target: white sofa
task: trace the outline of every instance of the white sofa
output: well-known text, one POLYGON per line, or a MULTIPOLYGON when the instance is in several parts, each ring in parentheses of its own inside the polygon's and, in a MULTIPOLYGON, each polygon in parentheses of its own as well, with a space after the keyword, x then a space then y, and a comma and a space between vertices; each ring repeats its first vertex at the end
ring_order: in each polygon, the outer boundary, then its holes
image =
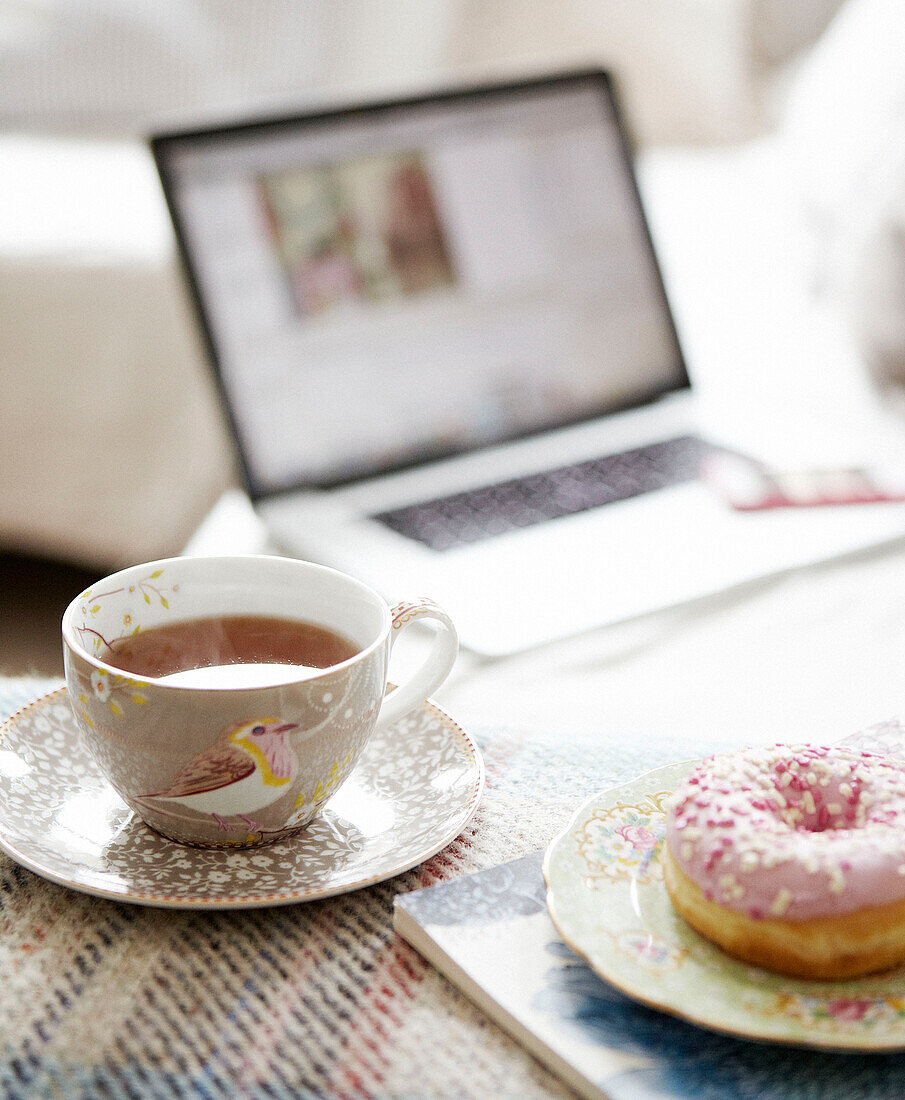
POLYGON ((527 16, 522 5, 446 0, 427 18, 417 3, 255 4, 255 26, 242 24, 250 9, 235 2, 91 5, 78 22, 71 6, 50 1, 17 9, 34 17, 18 39, 0 34, 0 199, 0 372, 6 428, 0 435, 0 544, 101 566, 178 551, 223 488, 235 483, 232 457, 181 285, 163 201, 140 131, 201 117, 297 105, 589 60, 611 63, 623 79, 632 123, 643 147, 642 177, 693 371, 730 420, 755 397, 781 395, 780 406, 827 404, 870 400, 862 357, 847 339, 846 315, 861 301, 858 331, 876 369, 889 376, 900 352, 902 311, 865 311, 853 259, 886 250, 889 287, 898 271, 889 242, 887 197, 875 194, 855 227, 850 218, 851 193, 870 158, 859 116, 847 119, 851 132, 818 124, 828 86, 839 103, 853 103, 838 82, 843 72, 856 97, 885 95, 884 126, 895 120, 896 69, 852 70, 850 45, 883 19, 891 32, 902 27, 893 0, 849 0, 799 74, 775 136, 753 136, 768 117, 777 83, 840 0, 789 6, 759 0, 644 0, 628 18, 622 3, 537 4, 527 16), (838 168, 840 148, 851 170, 846 188, 838 168))
POLYGON ((170 232, 147 153, 138 144, 8 136, 0 137, 0 242, 0 380, 6 429, 0 437, 0 543, 80 563, 102 566, 171 552, 184 541, 231 476, 231 457, 179 284, 170 232))

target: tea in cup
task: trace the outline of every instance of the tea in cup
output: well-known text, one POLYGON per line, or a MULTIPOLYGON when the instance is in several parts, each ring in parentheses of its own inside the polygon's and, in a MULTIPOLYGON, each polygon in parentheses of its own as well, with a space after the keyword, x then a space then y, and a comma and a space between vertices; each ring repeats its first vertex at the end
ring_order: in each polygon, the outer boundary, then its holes
POLYGON ((146 823, 169 838, 188 844, 217 847, 247 846, 282 838, 307 825, 349 776, 374 729, 389 727, 422 703, 449 675, 459 651, 455 629, 447 614, 428 598, 389 606, 379 594, 350 575, 295 559, 251 555, 230 557, 178 557, 124 569, 95 584, 71 603, 62 620, 64 663, 69 696, 85 743, 111 786, 146 823), (437 626, 425 663, 403 684, 387 692, 387 668, 393 641, 408 623, 427 619, 437 626))

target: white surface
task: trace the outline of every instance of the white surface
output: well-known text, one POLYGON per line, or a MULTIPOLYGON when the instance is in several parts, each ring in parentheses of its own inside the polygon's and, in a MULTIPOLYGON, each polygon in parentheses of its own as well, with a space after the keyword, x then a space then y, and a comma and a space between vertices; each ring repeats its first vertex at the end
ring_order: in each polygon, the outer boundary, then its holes
POLYGON ((654 737, 673 740, 680 760, 683 742, 707 733, 715 744, 738 747, 792 739, 818 743, 830 742, 902 711, 905 686, 905 555, 900 552, 873 554, 860 561, 815 567, 802 574, 762 582, 743 592, 721 596, 631 623, 600 630, 508 660, 483 662, 466 655, 436 700, 468 728, 488 724, 630 743, 654 737))

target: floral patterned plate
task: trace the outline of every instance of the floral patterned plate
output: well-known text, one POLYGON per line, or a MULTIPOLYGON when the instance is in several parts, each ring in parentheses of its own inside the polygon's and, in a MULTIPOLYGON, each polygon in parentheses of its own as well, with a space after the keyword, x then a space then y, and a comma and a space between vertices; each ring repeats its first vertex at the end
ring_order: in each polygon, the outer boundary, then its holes
POLYGON ((100 897, 160 907, 216 909, 271 906, 326 897, 370 885, 407 870, 440 851, 459 834, 476 810, 485 779, 482 758, 471 738, 430 701, 387 731, 373 736, 351 776, 317 819, 297 835, 264 847, 228 851, 191 848, 163 838, 144 824, 115 794, 82 746, 65 687, 31 702, 0 727, 0 848, 20 864, 56 883, 100 897))
POLYGON ((632 998, 707 1028, 740 1036, 802 1046, 843 1050, 886 1051, 905 1049, 905 967, 871 978, 838 982, 812 982, 785 977, 736 961, 694 931, 674 910, 664 887, 660 854, 665 832, 665 800, 695 763, 685 762, 649 772, 628 784, 594 796, 577 811, 567 829, 550 844, 544 860, 548 910, 561 936, 600 976, 632 998))

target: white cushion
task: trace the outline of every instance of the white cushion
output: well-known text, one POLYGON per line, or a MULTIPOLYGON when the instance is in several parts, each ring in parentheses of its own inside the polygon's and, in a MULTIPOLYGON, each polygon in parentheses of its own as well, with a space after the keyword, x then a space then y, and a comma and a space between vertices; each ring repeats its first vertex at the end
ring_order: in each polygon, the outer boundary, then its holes
POLYGON ((232 460, 175 266, 172 234, 150 157, 139 144, 44 140, 6 136, 0 142, 0 388, 3 394, 4 430, 0 435, 0 543, 101 566, 177 552, 224 486, 232 480, 232 460))
POLYGON ((811 54, 804 61, 790 89, 782 131, 790 159, 790 190, 796 195, 810 230, 811 276, 816 286, 842 307, 858 337, 868 365, 879 380, 905 383, 905 65, 902 52, 905 41, 905 7, 900 0, 849 0, 811 54))

